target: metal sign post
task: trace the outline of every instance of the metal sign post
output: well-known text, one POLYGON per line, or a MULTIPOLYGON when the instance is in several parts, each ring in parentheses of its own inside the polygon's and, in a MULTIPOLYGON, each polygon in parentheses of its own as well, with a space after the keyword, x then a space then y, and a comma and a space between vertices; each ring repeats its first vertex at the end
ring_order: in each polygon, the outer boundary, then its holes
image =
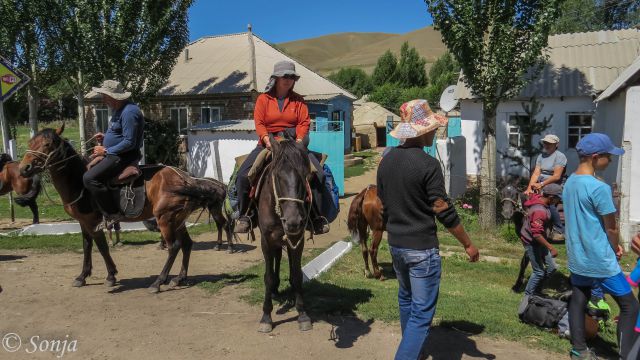
MULTIPOLYGON (((2 134, 3 144, 3 152, 11 154, 12 158, 16 155, 9 146, 9 131, 8 124, 4 115, 4 111, 3 102, 13 95, 16 92, 30 81, 30 78, 20 71, 12 66, 10 62, 0 56, 0 129, 2 134)), ((9 194, 11 221, 15 222, 15 216, 12 193, 10 192, 9 194)))

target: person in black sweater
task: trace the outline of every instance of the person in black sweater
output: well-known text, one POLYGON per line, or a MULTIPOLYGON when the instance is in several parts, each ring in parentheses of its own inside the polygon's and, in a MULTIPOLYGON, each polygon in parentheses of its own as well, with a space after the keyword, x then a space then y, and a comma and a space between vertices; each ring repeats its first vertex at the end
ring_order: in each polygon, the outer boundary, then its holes
POLYGON ((435 311, 438 296, 441 273, 441 264, 438 246, 436 218, 453 234, 464 247, 470 261, 475 262, 479 257, 479 252, 472 243, 446 193, 443 174, 438 161, 426 153, 422 147, 432 145, 436 129, 447 124, 448 119, 431 111, 426 100, 413 100, 402 105, 400 109, 402 121, 390 134, 394 137, 400 139, 401 145, 392 149, 383 158, 377 171, 377 183, 378 195, 383 205, 383 219, 386 225, 393 265, 399 284, 398 298, 402 333, 402 339, 395 356, 396 360, 416 360, 421 355, 435 311))

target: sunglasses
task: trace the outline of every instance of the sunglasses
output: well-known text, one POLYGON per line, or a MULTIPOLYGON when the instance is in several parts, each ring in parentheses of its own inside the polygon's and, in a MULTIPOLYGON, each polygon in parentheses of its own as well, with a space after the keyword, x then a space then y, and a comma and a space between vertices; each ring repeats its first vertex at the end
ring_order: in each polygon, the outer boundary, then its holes
POLYGON ((297 80, 297 76, 291 74, 287 74, 283 76, 282 77, 282 78, 287 79, 297 80))

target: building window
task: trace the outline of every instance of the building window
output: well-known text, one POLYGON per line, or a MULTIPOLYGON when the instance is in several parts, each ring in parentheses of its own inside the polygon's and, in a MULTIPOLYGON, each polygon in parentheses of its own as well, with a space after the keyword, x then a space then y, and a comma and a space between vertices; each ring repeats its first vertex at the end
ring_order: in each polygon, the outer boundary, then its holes
POLYGON ((332 121, 342 121, 341 112, 342 111, 333 111, 332 114, 332 121))
POLYGON ((576 113, 572 114, 568 114, 568 148, 575 148, 579 140, 584 136, 592 132, 592 114, 583 114, 576 113))
POLYGON ((179 133, 183 135, 187 134, 188 126, 188 112, 186 107, 174 107, 170 109, 170 121, 175 124, 179 133))
POLYGON ((314 112, 310 113, 309 114, 310 120, 315 120, 316 118, 316 113, 312 113, 314 112))
POLYGON ((514 114, 509 116, 508 132, 509 138, 509 146, 516 148, 520 148, 525 146, 526 136, 522 130, 523 124, 529 121, 529 116, 525 115, 520 115, 514 114))
POLYGON ((106 108, 97 108, 95 111, 96 117, 95 121, 96 129, 97 132, 103 132, 103 133, 107 131, 109 126, 109 118, 108 109, 106 108))
POLYGON ((221 107, 203 106, 201 109, 201 124, 211 123, 212 122, 221 120, 221 107))

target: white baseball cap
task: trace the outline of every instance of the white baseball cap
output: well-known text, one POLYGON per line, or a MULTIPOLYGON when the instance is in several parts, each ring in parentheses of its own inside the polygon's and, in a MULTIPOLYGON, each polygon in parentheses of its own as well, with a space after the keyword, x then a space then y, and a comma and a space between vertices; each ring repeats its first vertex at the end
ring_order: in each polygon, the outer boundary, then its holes
POLYGON ((540 141, 552 144, 558 144, 560 141, 559 137, 555 135, 551 134, 547 134, 547 135, 543 137, 540 141))

